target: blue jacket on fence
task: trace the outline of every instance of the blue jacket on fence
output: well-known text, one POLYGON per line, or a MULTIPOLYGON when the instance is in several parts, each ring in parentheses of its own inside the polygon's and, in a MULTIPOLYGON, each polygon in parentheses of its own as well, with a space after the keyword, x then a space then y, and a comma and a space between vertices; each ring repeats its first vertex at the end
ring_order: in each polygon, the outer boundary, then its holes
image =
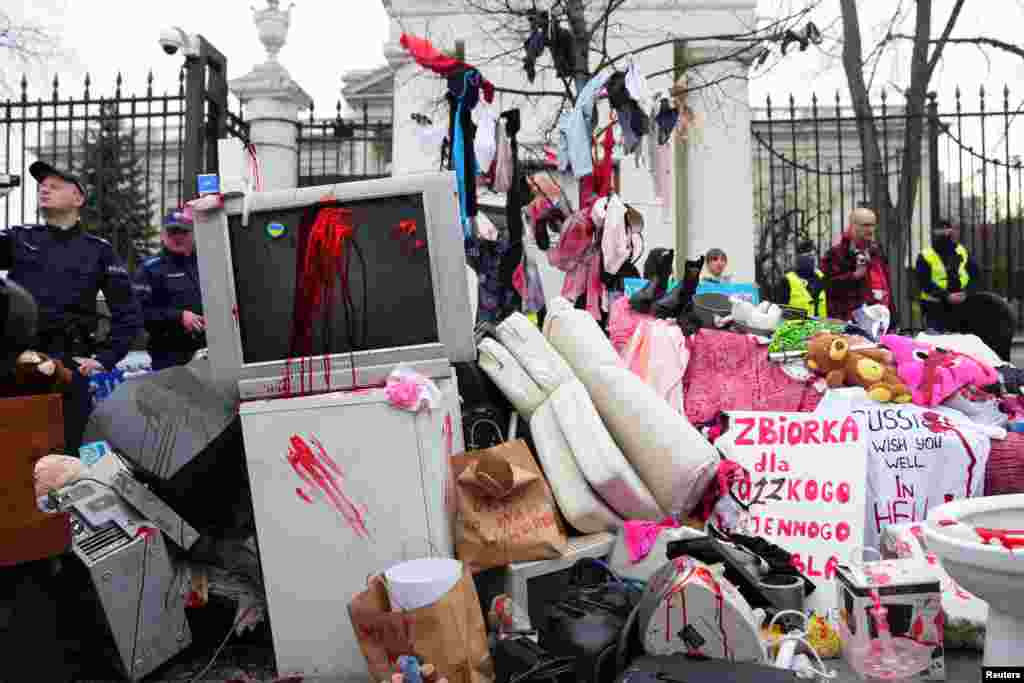
POLYGON ((148 350, 155 370, 187 362, 197 350, 205 346, 205 336, 188 332, 182 324, 182 313, 187 310, 197 315, 203 315, 203 308, 196 252, 189 256, 175 254, 165 249, 161 254, 144 261, 141 268, 136 272, 134 284, 136 294, 141 304, 146 329, 149 334, 148 350))
POLYGON ((97 354, 96 360, 110 371, 129 352, 131 343, 141 329, 141 317, 127 270, 109 242, 83 230, 80 224, 68 229, 42 225, 15 226, 0 232, 0 270, 7 269, 9 278, 19 283, 35 297, 39 308, 39 350, 59 357, 74 353, 70 346, 72 338, 83 330, 95 330, 97 293, 102 291, 111 314, 110 348, 97 354))

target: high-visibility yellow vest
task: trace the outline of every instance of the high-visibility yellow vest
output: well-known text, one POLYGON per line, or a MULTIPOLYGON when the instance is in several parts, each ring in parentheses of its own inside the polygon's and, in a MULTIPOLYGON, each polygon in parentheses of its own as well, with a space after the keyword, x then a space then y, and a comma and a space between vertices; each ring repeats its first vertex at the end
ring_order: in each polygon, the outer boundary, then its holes
MULTIPOLYGON (((922 251, 921 255, 930 268, 932 281, 942 290, 946 291, 948 283, 948 274, 945 266, 941 258, 934 249, 928 248, 922 251)), ((964 246, 958 244, 955 251, 960 258, 959 275, 961 291, 966 288, 971 278, 967 269, 968 253, 964 246)), ((919 298, 923 301, 934 302, 940 300, 926 292, 922 291, 919 298)))
MULTIPOLYGON (((790 291, 788 306, 806 311, 812 317, 824 318, 828 316, 826 298, 824 288, 818 293, 817 310, 815 312, 815 302, 809 290, 807 281, 791 270, 786 275, 790 291)), ((816 274, 819 278, 823 278, 823 274, 820 270, 816 270, 816 274)))

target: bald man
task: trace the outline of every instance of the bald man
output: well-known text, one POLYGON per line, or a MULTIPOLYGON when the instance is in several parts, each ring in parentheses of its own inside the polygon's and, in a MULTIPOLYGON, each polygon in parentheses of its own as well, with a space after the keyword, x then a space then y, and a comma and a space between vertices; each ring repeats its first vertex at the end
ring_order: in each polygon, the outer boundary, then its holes
POLYGON ((827 303, 830 317, 842 320, 849 320, 856 309, 865 304, 880 304, 886 306, 895 318, 887 260, 875 237, 877 218, 875 212, 866 208, 857 208, 851 211, 847 228, 840 242, 832 247, 822 258, 821 267, 826 279, 827 303))

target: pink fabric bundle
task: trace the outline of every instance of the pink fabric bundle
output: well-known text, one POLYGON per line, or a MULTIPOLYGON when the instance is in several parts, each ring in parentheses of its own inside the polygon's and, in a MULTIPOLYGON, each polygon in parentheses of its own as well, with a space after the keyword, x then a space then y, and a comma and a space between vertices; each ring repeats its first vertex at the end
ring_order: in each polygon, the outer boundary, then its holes
POLYGON ((638 521, 625 521, 624 526, 624 536, 630 561, 634 563, 639 562, 649 555, 657 540, 658 534, 664 529, 671 529, 678 528, 678 523, 670 516, 660 522, 638 521))
POLYGON ((822 398, 812 384, 794 380, 768 358, 767 346, 762 346, 748 336, 723 331, 703 329, 689 339, 690 359, 684 381, 686 417, 695 425, 707 423, 722 411, 737 410, 754 410, 788 412, 812 412, 822 398))
POLYGON ((559 242, 548 250, 548 259, 550 264, 566 273, 561 295, 573 303, 582 295, 586 294, 586 309, 595 319, 600 320, 607 289, 601 280, 601 254, 599 245, 593 241, 594 231, 589 211, 583 210, 575 213, 565 222, 559 242))
POLYGON ((629 297, 623 295, 612 304, 610 311, 608 327, 609 336, 613 346, 620 355, 624 353, 638 327, 642 324, 654 320, 653 316, 636 312, 629 304, 629 297))
POLYGON ((638 326, 625 351, 621 354, 628 368, 646 383, 678 413, 685 415, 683 384, 689 357, 685 336, 680 328, 674 321, 664 320, 654 320, 638 326))
POLYGON ((1001 378, 991 367, 962 354, 941 350, 930 344, 899 335, 886 335, 880 338, 881 344, 892 351, 898 375, 912 391, 914 404, 932 407, 940 404, 962 387, 970 385, 981 387, 998 383, 1001 378))

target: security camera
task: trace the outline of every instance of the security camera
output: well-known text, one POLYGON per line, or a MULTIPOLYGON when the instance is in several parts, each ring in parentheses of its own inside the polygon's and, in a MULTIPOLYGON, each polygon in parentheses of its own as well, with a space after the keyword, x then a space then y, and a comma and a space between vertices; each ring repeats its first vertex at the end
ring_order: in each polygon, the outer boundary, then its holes
POLYGON ((174 55, 181 49, 185 57, 193 57, 198 55, 198 41, 195 37, 188 34, 182 29, 178 27, 171 27, 162 30, 158 41, 164 52, 168 55, 174 55))

